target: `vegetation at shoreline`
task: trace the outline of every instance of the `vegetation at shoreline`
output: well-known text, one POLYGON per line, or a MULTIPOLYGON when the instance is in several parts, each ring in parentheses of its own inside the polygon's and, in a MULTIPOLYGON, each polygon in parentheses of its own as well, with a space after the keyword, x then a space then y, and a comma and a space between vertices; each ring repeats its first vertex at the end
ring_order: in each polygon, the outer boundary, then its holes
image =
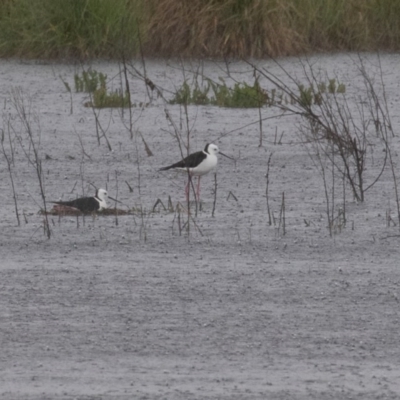
POLYGON ((196 81, 192 88, 186 81, 182 84, 181 88, 176 91, 174 98, 170 100, 170 104, 179 104, 212 105, 221 107, 242 108, 258 108, 269 103, 269 97, 267 92, 262 89, 257 80, 255 80, 254 84, 250 85, 245 82, 235 84, 233 88, 228 87, 224 81, 218 84, 210 80, 207 80, 207 85, 203 87, 196 81))
POLYGON ((25 0, 3 0, 0 4, 0 57, 12 56, 36 58, 116 58, 138 56, 141 52, 148 56, 220 57, 256 57, 293 55, 321 51, 373 51, 378 49, 393 51, 400 49, 400 2, 395 0, 235 0, 25 0))
POLYGON ((289 96, 282 91, 278 92, 274 88, 269 92, 261 87, 256 77, 252 86, 244 82, 236 82, 233 87, 229 87, 221 78, 221 83, 216 83, 209 79, 206 79, 207 85, 201 85, 196 78, 191 86, 185 81, 180 88, 176 91, 174 96, 169 102, 170 104, 193 105, 210 105, 222 107, 239 108, 259 108, 265 106, 276 106, 282 104, 293 104, 297 102, 309 107, 313 104, 321 104, 323 101, 323 95, 327 93, 331 94, 342 93, 346 93, 346 86, 341 83, 337 83, 335 79, 329 79, 328 83, 322 81, 318 82, 314 82, 307 87, 302 84, 298 84, 299 94, 289 96))

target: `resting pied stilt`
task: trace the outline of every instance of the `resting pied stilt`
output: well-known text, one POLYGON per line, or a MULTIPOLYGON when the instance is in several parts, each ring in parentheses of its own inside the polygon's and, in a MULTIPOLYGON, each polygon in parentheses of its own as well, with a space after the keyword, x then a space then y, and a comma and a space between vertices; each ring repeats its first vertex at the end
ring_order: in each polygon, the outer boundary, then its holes
POLYGON ((107 208, 107 200, 108 198, 112 200, 118 201, 109 196, 106 190, 101 188, 96 191, 96 195, 92 197, 84 197, 69 201, 60 201, 52 202, 61 207, 58 209, 62 210, 62 207, 66 207, 63 209, 72 208, 80 211, 84 213, 89 213, 101 211, 107 208))

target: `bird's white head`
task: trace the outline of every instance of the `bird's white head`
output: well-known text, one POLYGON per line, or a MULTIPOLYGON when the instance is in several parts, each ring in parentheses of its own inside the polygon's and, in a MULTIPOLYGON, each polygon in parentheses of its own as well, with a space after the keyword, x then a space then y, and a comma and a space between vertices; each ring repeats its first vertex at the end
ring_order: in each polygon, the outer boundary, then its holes
POLYGON ((230 159, 234 159, 232 157, 228 156, 220 151, 219 150, 218 146, 214 144, 207 144, 204 150, 204 152, 209 154, 210 155, 214 155, 221 154, 221 155, 230 159))
POLYGON ((212 144, 207 144, 204 151, 209 154, 212 155, 217 155, 219 153, 219 149, 217 145, 210 143, 212 144))
POLYGON ((97 192, 96 197, 101 200, 106 202, 108 198, 108 192, 104 189, 98 189, 97 192))

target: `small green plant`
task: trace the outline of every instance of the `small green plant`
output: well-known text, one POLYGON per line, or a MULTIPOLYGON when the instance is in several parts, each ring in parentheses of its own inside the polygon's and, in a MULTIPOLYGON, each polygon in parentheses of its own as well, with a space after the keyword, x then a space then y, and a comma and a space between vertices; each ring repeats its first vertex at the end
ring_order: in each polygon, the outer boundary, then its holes
POLYGON ((335 79, 331 79, 329 80, 328 89, 329 93, 333 94, 336 93, 345 93, 346 89, 345 85, 343 84, 337 83, 335 79))
POLYGON ((106 83, 107 75, 100 73, 95 70, 91 70, 89 71, 83 71, 81 77, 77 74, 74 75, 75 88, 76 92, 82 92, 93 93, 99 88, 106 87, 106 83))
POLYGON ((205 105, 210 104, 210 100, 208 94, 210 87, 209 83, 205 88, 202 89, 196 80, 193 90, 190 88, 189 84, 185 81, 180 89, 175 93, 175 97, 171 100, 170 99, 170 104, 186 104, 205 105))
POLYGON ((225 82, 221 84, 210 83, 214 93, 215 98, 212 98, 212 103, 218 106, 222 107, 245 108, 257 108, 268 103, 269 98, 267 92, 261 88, 257 79, 256 79, 253 85, 250 85, 245 82, 241 83, 236 83, 232 89, 229 89, 225 82))
POLYGON ((85 106, 99 108, 128 108, 132 106, 130 99, 130 94, 126 91, 124 94, 121 90, 117 90, 113 92, 108 93, 106 87, 102 85, 102 87, 93 92, 92 102, 85 103, 85 106))
POLYGON ((337 83, 335 79, 330 79, 328 83, 323 82, 317 83, 317 90, 315 90, 313 84, 306 88, 304 85, 300 84, 298 86, 299 93, 298 97, 298 101, 301 106, 306 106, 308 107, 314 104, 321 105, 322 101, 322 95, 327 93, 332 94, 340 93, 342 94, 346 92, 346 86, 343 84, 337 83))
POLYGON ((303 107, 311 106, 313 104, 314 98, 314 91, 312 86, 305 88, 304 85, 300 84, 298 85, 299 93, 299 104, 303 107))

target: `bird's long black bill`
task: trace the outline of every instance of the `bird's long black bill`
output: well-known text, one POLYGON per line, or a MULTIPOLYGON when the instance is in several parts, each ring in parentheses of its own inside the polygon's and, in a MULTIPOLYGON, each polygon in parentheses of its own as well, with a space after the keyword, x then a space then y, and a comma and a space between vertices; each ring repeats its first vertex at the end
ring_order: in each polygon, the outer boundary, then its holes
POLYGON ((108 197, 109 199, 121 204, 122 204, 122 202, 113 198, 109 196, 108 197))
POLYGON ((221 152, 219 152, 219 154, 229 159, 233 160, 235 159, 221 152))

